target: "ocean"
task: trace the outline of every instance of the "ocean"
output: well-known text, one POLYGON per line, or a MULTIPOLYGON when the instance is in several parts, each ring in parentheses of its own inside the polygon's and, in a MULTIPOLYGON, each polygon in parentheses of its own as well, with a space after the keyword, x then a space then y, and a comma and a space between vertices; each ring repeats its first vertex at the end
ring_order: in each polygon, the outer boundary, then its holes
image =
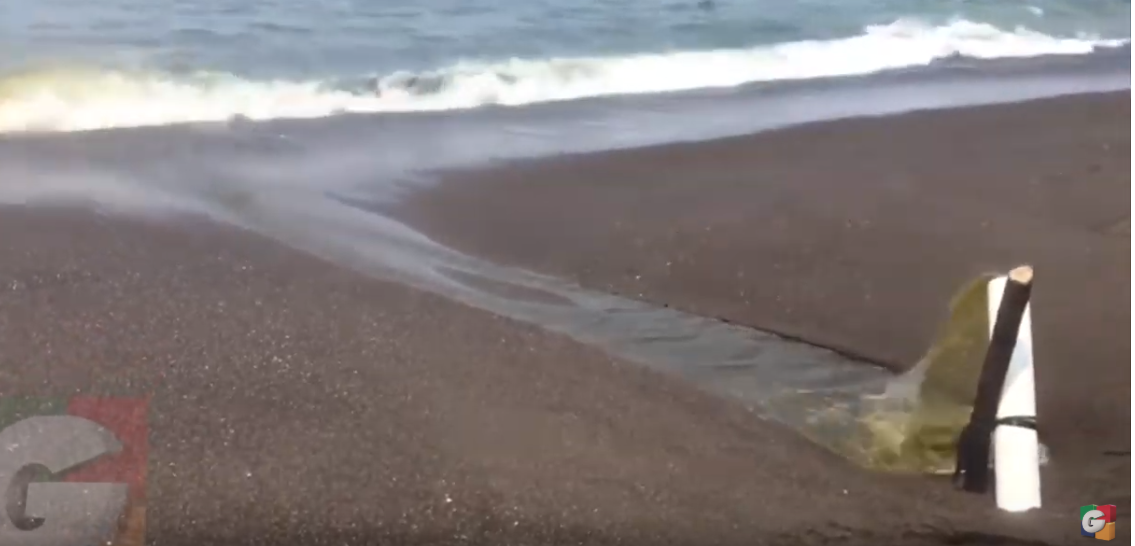
POLYGON ((4 0, 0 13, 0 204, 66 203, 147 215, 188 213, 243 228, 347 267, 403 283, 558 332, 632 360, 693 378, 701 385, 736 397, 796 427, 807 427, 807 410, 832 405, 821 392, 830 387, 840 400, 880 386, 890 374, 841 355, 768 334, 620 297, 462 254, 380 213, 407 192, 430 187, 438 171, 500 160, 715 138, 819 120, 1130 88, 1130 3, 1110 0, 951 1, 939 0, 531 0, 425 0, 413 3, 366 0, 4 0), (712 373, 718 365, 745 372, 712 373), (812 393, 785 401, 784 393, 812 393))
POLYGON ((0 6, 0 131, 64 131, 233 119, 312 118, 342 114, 468 109, 492 105, 514 106, 604 96, 646 94, 869 74, 958 61, 1087 54, 1124 46, 1130 38, 1130 2, 1113 0, 1001 0, 986 2, 931 0, 656 0, 582 1, 428 0, 411 4, 368 0, 299 1, 295 0, 119 0, 95 3, 76 0, 9 0, 0 6))

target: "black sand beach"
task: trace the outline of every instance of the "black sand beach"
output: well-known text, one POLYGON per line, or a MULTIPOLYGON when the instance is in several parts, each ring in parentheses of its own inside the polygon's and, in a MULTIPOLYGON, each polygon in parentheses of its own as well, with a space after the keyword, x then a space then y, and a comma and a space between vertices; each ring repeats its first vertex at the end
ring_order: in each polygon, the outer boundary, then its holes
POLYGON ((394 213, 446 244, 497 260, 572 279, 580 284, 803 339, 904 370, 915 363, 927 347, 953 292, 972 277, 1030 262, 1037 270, 1034 319, 1039 409, 1043 437, 1057 459, 1045 476, 1046 503, 1071 507, 1085 497, 1129 498, 1129 460, 1105 454, 1130 450, 1130 237, 1130 93, 1067 96, 1030 102, 821 123, 733 139, 515 163, 488 171, 448 173, 439 190, 417 193, 394 213))
POLYGON ((1130 215, 1129 93, 819 124, 730 140, 518 163, 487 171, 454 173, 439 188, 415 194, 392 213, 456 248, 614 292, 807 339, 901 368, 918 358, 953 290, 973 274, 1029 262, 1037 267, 1035 312, 1041 427, 1055 458, 1045 470, 1045 509, 1024 515, 993 511, 992 498, 955 493, 945 479, 880 475, 861 470, 734 403, 539 329, 328 264, 253 234, 195 219, 139 220, 60 208, 5 207, 0 213, 0 394, 59 395, 76 392, 152 396, 148 542, 165 545, 250 544, 1063 544, 1079 540, 1076 507, 1088 503, 1120 505, 1122 540, 1129 540, 1130 460, 1102 452, 1130 449, 1129 235, 1120 228, 1130 215))

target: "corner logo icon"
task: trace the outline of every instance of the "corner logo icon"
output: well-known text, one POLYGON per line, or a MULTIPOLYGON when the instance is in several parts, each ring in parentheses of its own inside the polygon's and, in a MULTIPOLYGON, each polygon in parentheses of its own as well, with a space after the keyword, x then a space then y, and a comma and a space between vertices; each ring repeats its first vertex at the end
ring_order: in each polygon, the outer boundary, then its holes
POLYGON ((1083 505, 1080 509, 1080 523, 1082 536, 1094 538, 1100 540, 1110 541, 1115 538, 1116 512, 1116 505, 1093 505, 1083 505))
POLYGON ((0 544, 7 546, 142 546, 145 533, 145 484, 148 453, 147 399, 77 397, 57 399, 0 397, 0 544))

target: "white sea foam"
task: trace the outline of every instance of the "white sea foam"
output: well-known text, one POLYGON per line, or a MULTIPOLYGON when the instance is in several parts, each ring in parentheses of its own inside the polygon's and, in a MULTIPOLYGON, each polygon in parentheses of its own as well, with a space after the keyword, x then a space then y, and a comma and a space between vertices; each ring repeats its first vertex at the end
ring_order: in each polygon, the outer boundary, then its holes
POLYGON ((936 27, 905 18, 888 25, 866 27, 861 35, 833 40, 792 42, 742 49, 659 53, 616 57, 515 59, 499 62, 463 62, 431 72, 392 74, 373 79, 372 85, 347 88, 330 81, 253 81, 225 74, 200 74, 191 76, 85 69, 36 69, 0 78, 0 131, 69 131, 207 121, 222 121, 238 117, 256 119, 321 117, 346 112, 386 112, 461 109, 490 104, 519 105, 606 95, 646 93, 733 86, 753 82, 867 74, 883 70, 924 65, 943 58, 959 56, 983 59, 1089 53, 1100 47, 1119 47, 1129 40, 1103 40, 1093 36, 1055 37, 1023 28, 1008 30, 963 19, 936 27))

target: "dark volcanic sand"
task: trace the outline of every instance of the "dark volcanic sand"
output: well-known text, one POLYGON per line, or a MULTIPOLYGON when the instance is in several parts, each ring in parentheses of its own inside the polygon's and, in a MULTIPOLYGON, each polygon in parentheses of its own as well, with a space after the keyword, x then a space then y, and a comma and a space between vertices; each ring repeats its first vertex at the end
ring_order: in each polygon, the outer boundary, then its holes
POLYGON ((521 162, 474 172, 445 173, 439 188, 411 195, 394 213, 442 242, 474 254, 575 280, 580 284, 790 335, 869 358, 899 369, 912 365, 926 348, 954 291, 975 275, 1029 263, 1037 268, 1033 308, 1041 434, 1057 461, 1046 470, 1045 494, 1048 505, 1070 506, 1104 496, 1129 505, 1130 459, 1104 453, 1130 450, 1130 93, 1062 97, 1025 103, 837 121, 718 141, 521 162))
POLYGON ((0 208, 0 395, 152 395, 148 521, 150 543, 164 545, 255 544, 887 544, 1078 542, 1078 505, 1114 502, 1128 521, 1130 459, 1099 454, 1129 448, 1129 154, 1128 97, 1121 95, 843 122, 724 141, 527 163, 495 171, 462 174, 438 190, 417 195, 398 214, 460 248, 638 297, 794 334, 902 366, 916 358, 952 290, 969 274, 1028 261, 1039 267, 1035 305, 1043 428, 1057 460, 1045 470, 1046 509, 1021 516, 991 513, 992 498, 954 493, 945 480, 869 474, 744 410, 673 379, 618 361, 560 336, 335 267, 253 235, 190 219, 156 223, 67 210, 0 208))
POLYGON ((993 538, 997 534, 1059 542, 1074 540, 1077 514, 1068 509, 1015 517, 988 513, 989 500, 953 492, 942 480, 875 476, 852 467, 777 426, 763 422, 731 402, 711 397, 667 377, 613 359, 560 336, 337 268, 252 235, 194 221, 165 223, 102 217, 82 211, 3 208, 0 216, 0 395, 56 396, 77 393, 152 397, 148 498, 149 542, 162 545, 261 544, 645 544, 934 544, 993 538))

